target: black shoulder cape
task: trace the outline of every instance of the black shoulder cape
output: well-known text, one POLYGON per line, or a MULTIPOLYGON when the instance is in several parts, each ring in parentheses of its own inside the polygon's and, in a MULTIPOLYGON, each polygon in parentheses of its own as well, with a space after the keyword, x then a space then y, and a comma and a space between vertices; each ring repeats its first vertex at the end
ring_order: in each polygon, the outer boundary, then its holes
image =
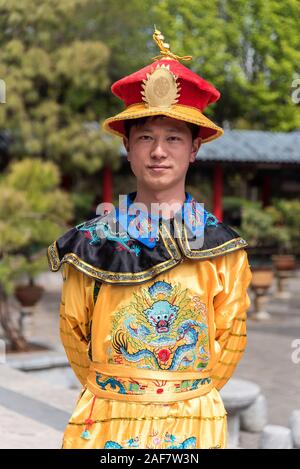
POLYGON ((107 215, 103 215, 84 222, 72 228, 51 244, 48 248, 47 253, 49 265, 52 271, 58 271, 63 263, 69 263, 82 272, 98 281, 113 284, 132 284, 145 282, 153 278, 161 273, 174 267, 186 259, 201 260, 213 258, 246 247, 247 243, 239 234, 227 225, 220 222, 212 214, 208 213, 203 235, 202 245, 195 245, 196 239, 190 234, 184 222, 180 228, 175 216, 168 224, 164 219, 159 219, 159 228, 155 246, 150 248, 136 239, 129 236, 118 223, 116 233, 107 232, 107 215), (100 231, 107 234, 104 236, 99 236, 100 231))

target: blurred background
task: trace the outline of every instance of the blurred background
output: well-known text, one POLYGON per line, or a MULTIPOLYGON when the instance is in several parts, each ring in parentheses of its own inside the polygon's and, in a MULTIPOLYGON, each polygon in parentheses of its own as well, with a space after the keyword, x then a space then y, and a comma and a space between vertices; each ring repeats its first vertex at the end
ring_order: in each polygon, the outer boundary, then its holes
POLYGON ((292 446, 300 445, 300 327, 299 312, 300 197, 300 1, 252 0, 162 0, 152 1, 52 0, 1 0, 0 5, 0 360, 0 424, 7 430, 0 447, 58 447, 62 431, 78 395, 79 385, 68 364, 59 339, 59 311, 61 275, 48 272, 46 248, 70 227, 94 216, 97 205, 102 202, 118 202, 118 196, 135 189, 135 183, 120 140, 104 133, 100 127, 101 121, 122 109, 122 104, 109 90, 113 82, 148 64, 158 52, 152 37, 154 23, 164 35, 174 54, 194 56, 187 66, 215 85, 221 92, 220 100, 208 108, 206 114, 225 130, 224 136, 201 147, 196 162, 187 175, 187 190, 220 219, 238 231, 249 243, 248 254, 254 277, 249 291, 252 301, 249 316, 249 338, 248 349, 235 375, 236 385, 226 391, 232 418, 230 422, 232 445, 253 448, 276 441, 292 446), (239 407, 235 403, 244 394, 244 404, 239 407))

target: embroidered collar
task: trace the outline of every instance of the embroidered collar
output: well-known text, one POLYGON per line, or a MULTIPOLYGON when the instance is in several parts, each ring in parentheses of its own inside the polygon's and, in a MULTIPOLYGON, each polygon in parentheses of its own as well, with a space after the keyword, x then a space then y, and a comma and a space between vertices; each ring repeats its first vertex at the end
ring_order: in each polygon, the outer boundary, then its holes
MULTIPOLYGON (((127 285, 143 283, 176 266, 185 259, 198 260, 210 259, 219 256, 244 248, 248 244, 231 227, 222 223, 212 214, 204 210, 202 204, 197 204, 190 195, 186 193, 186 201, 192 201, 191 208, 196 207, 196 212, 191 209, 182 221, 182 231, 176 220, 178 213, 171 219, 169 227, 161 217, 155 222, 151 219, 155 226, 159 225, 158 236, 141 237, 139 230, 133 229, 128 222, 127 231, 121 225, 122 217, 120 212, 118 212, 119 221, 116 220, 116 209, 107 213, 81 223, 70 229, 50 245, 47 252, 49 264, 52 271, 58 271, 63 263, 67 262, 82 272, 98 281, 112 284, 127 285), (188 226, 195 227, 195 217, 197 219, 198 207, 201 214, 198 233, 204 230, 203 245, 199 239, 189 239, 188 226), (199 240, 201 245, 197 246, 199 240)), ((130 193, 127 201, 133 201, 136 193, 130 193)), ((146 218, 147 225, 150 220, 146 218)))
MULTIPOLYGON (((124 204, 121 203, 116 210, 116 219, 122 227, 130 236, 146 246, 150 248, 154 248, 159 238, 159 225, 164 221, 169 221, 162 216, 151 215, 140 209, 140 205, 134 202, 137 192, 132 192, 126 195, 124 204)), ((173 216, 170 221, 175 219, 184 225, 193 236, 198 237, 203 236, 204 230, 209 213, 204 209, 203 204, 199 203, 187 192, 185 192, 186 197, 183 205, 173 216)))

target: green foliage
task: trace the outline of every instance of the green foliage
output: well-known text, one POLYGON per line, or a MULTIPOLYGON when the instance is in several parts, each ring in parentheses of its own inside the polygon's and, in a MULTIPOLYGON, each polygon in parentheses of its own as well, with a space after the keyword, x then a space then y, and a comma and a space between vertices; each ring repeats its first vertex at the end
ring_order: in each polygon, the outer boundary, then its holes
POLYGON ((300 127, 300 109, 291 99, 293 79, 300 74, 300 3, 294 0, 279 2, 275 0, 234 0, 230 1, 202 0, 200 5, 197 0, 162 0, 153 6, 156 16, 156 23, 164 34, 175 53, 193 55, 193 60, 190 64, 193 70, 214 84, 222 92, 222 98, 213 111, 208 109, 207 112, 215 117, 220 124, 226 120, 235 128, 250 128, 288 131, 300 127))
POLYGON ((45 248, 66 229, 66 222, 73 218, 73 205, 69 195, 58 188, 59 180, 59 173, 57 167, 52 162, 44 162, 40 159, 33 159, 27 158, 22 161, 11 164, 6 174, 0 180, 0 273, 1 283, 7 294, 12 292, 14 284, 22 274, 27 273, 30 279, 47 268, 46 261, 45 248))
POLYGON ((263 208, 261 202, 252 202, 245 199, 233 198, 226 198, 227 209, 235 210, 239 204, 241 212, 241 226, 238 231, 251 247, 271 247, 279 253, 289 253, 300 252, 300 239, 299 235, 300 229, 300 201, 296 199, 295 200, 273 199, 271 205, 263 208))
POLYGON ((57 163, 62 174, 68 174, 71 179, 73 192, 93 192, 90 176, 95 175, 100 179, 102 166, 107 165, 115 169, 119 166, 119 140, 101 131, 100 123, 105 116, 106 105, 110 91, 110 80, 108 70, 110 55, 109 48, 97 37, 89 34, 89 22, 86 16, 88 7, 93 3, 89 0, 69 0, 62 2, 55 0, 24 0, 20 2, 13 0, 9 2, 0 0, 0 41, 1 45, 0 78, 6 82, 6 103, 0 105, 0 128, 5 128, 11 138, 10 154, 14 160, 21 160, 27 157, 36 157, 57 163))
POLYGON ((283 199, 273 199, 273 206, 268 209, 272 215, 274 222, 274 228, 279 247, 281 243, 281 239, 283 239, 283 249, 289 250, 289 252, 300 252, 300 201, 296 199, 287 200, 283 199))
POLYGON ((225 196, 223 200, 223 208, 227 210, 243 209, 244 207, 248 207, 260 209, 261 207, 261 203, 259 202, 250 201, 250 200, 235 196, 225 196))
POLYGON ((291 100, 292 81, 300 72, 300 3, 292 0, 281 3, 274 0, 233 0, 229 2, 216 0, 203 0, 200 7, 198 0, 161 0, 157 2, 132 0, 124 3, 119 0, 70 0, 63 2, 56 0, 22 0, 0 1, 1 61, 0 76, 6 80, 10 98, 1 111, 3 119, 4 108, 10 111, 10 119, 20 121, 22 117, 32 120, 31 111, 46 101, 50 108, 47 121, 52 130, 68 125, 74 117, 98 121, 123 106, 111 95, 109 87, 110 83, 148 64, 158 51, 151 38, 154 23, 163 32, 173 51, 179 55, 190 54, 194 59, 186 65, 217 86, 222 91, 222 98, 217 105, 207 109, 207 113, 216 118, 220 124, 228 120, 234 127, 271 129, 287 131, 300 127, 300 110, 291 100))
MULTIPOLYGON (((219 102, 204 111, 220 125, 227 123, 236 128, 266 129, 289 131, 300 127, 300 107, 291 100, 293 79, 300 75, 300 3, 293 0, 282 2, 271 0, 234 0, 230 1, 206 0, 161 0, 157 2, 132 0, 128 3, 117 0, 43 0, 0 0, 0 78, 6 81, 7 98, 5 104, 0 106, 0 127, 7 130, 12 139, 10 153, 15 161, 30 156, 57 163, 62 174, 70 177, 72 193, 83 195, 87 205, 93 198, 96 186, 101 198, 101 169, 108 164, 114 171, 120 167, 119 140, 104 133, 98 125, 103 119, 122 109, 124 105, 109 91, 112 82, 150 63, 159 52, 151 37, 154 23, 162 31, 173 52, 179 55, 191 54, 193 59, 187 66, 220 89, 222 96, 219 102)), ((88 212, 92 207, 76 207, 76 217, 88 212)), ((207 190, 206 199, 211 198, 207 190)))
POLYGON ((273 241, 272 237, 273 231, 273 219, 270 213, 262 208, 261 204, 245 204, 242 208, 242 220, 241 227, 239 230, 239 232, 246 240, 251 247, 264 247, 273 246, 273 241))

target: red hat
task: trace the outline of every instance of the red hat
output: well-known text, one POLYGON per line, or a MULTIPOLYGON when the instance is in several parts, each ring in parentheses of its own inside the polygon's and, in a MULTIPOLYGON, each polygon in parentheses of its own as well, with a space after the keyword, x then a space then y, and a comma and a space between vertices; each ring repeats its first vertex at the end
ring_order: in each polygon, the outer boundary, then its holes
POLYGON ((152 37, 160 48, 161 55, 154 58, 155 62, 119 80, 112 85, 111 91, 124 102, 126 108, 116 116, 106 119, 103 124, 104 129, 109 132, 121 136, 125 136, 124 120, 160 115, 199 125, 199 135, 204 143, 219 137, 223 134, 223 130, 206 117, 203 112, 207 105, 218 100, 220 96, 220 92, 204 79, 180 63, 179 60, 190 60, 191 56, 180 57, 173 54, 169 49, 169 45, 163 42, 164 36, 156 29, 152 37))

